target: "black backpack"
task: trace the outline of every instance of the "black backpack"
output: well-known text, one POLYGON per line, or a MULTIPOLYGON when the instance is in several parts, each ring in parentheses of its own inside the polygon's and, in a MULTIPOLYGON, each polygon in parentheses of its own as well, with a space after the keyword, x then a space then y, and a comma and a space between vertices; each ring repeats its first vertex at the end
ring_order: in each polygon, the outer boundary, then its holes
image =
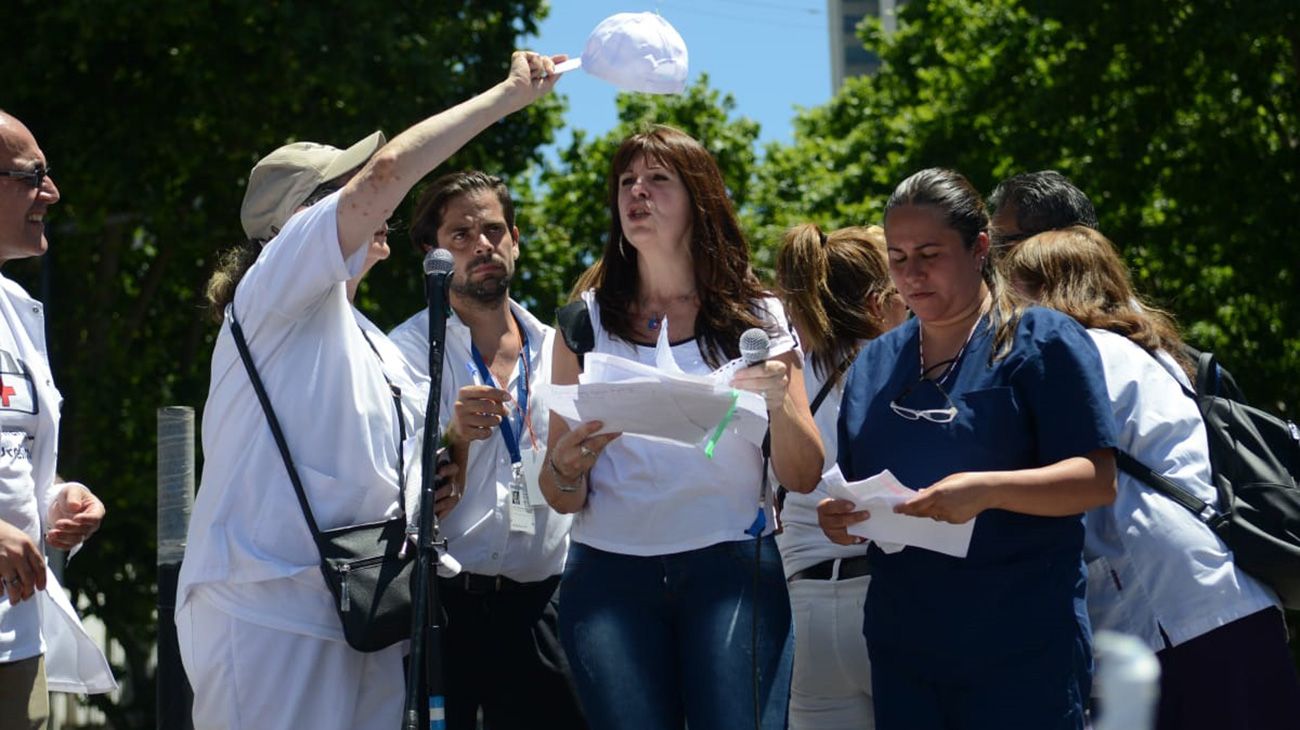
POLYGON ((589 311, 585 302, 578 300, 565 305, 556 312, 558 328, 567 346, 578 358, 579 367, 583 367, 585 354, 593 349, 595 339, 594 330, 589 311))
POLYGON ((1194 353, 1197 361, 1195 391, 1187 394, 1195 400, 1206 424, 1213 481, 1218 497, 1218 510, 1124 452, 1118 451, 1118 467, 1192 511, 1218 535, 1232 551, 1237 565, 1275 590, 1287 608, 1300 609, 1300 454, 1300 429, 1293 423, 1248 405, 1231 375, 1219 366, 1211 352, 1194 353))

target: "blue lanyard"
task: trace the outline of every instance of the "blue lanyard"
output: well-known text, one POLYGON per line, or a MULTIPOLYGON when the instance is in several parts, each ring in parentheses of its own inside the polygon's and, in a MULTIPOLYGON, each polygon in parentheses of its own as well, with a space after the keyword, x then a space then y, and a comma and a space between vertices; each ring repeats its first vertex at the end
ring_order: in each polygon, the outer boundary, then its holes
MULTIPOLYGON (((521 435, 526 427, 529 391, 530 371, 530 349, 527 334, 522 324, 516 319, 521 341, 521 375, 517 380, 517 405, 518 417, 517 424, 512 425, 510 418, 503 419, 500 430, 513 464, 518 465, 522 464, 522 457, 516 430, 521 435)), ((472 361, 484 382, 495 386, 496 382, 477 347, 471 342, 472 361)))

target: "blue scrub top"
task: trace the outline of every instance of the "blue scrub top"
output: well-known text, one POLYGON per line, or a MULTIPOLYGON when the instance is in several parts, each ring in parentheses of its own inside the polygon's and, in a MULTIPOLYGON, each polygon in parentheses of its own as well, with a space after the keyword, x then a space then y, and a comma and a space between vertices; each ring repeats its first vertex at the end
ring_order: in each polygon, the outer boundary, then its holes
MULTIPOLYGON (((847 376, 839 424, 839 463, 845 478, 858 481, 888 468, 903 484, 918 490, 956 472, 1036 468, 1116 444, 1100 357, 1085 330, 1067 315, 1034 306, 1022 313, 1009 354, 992 363, 993 332, 987 316, 980 321, 968 345, 942 386, 958 409, 956 419, 946 424, 908 420, 893 412, 888 404, 919 380, 919 323, 915 318, 866 345, 847 376)), ((988 509, 977 517, 968 557, 962 560, 913 546, 889 555, 872 546, 870 554, 874 566, 865 627, 868 641, 897 647, 959 679, 985 670, 992 655, 1061 656, 1089 653, 1090 635, 1084 601, 1083 516, 1039 517, 988 509)), ((901 404, 914 409, 947 407, 943 394, 929 382, 916 386, 901 404)))

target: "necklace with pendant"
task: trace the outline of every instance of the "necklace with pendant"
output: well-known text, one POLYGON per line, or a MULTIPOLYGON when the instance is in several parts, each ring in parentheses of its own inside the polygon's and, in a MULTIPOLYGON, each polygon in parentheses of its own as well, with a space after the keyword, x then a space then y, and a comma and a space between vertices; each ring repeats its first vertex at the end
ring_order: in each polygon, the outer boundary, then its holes
MULTIPOLYGON (((662 325, 667 314, 667 309, 660 311, 651 310, 650 315, 647 320, 647 327, 649 331, 658 331, 662 325)), ((694 299, 696 292, 692 291, 690 293, 673 297, 669 301, 669 306, 676 303, 683 302, 688 302, 694 299)))

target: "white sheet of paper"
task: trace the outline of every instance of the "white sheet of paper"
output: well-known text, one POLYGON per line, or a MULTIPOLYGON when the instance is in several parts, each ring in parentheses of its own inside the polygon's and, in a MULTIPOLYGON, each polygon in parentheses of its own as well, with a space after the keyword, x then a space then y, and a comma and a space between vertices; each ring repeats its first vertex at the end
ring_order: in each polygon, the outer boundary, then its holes
POLYGON ((911 498, 916 492, 900 483, 887 469, 862 481, 846 482, 837 465, 833 467, 822 476, 826 490, 832 497, 852 501, 857 509, 865 509, 871 512, 870 518, 849 528, 848 533, 876 541, 880 547, 888 552, 887 544, 919 547, 961 558, 966 558, 975 523, 974 519, 962 524, 954 524, 894 513, 893 507, 911 498))
MULTIPOLYGON (((733 396, 729 390, 719 391, 707 385, 686 384, 669 380, 639 379, 609 383, 590 383, 566 386, 550 386, 547 396, 552 412, 562 417, 571 426, 596 419, 603 422, 602 433, 623 433, 662 438, 693 445, 709 439, 730 408, 733 396)), ((761 396, 743 392, 738 395, 736 411, 726 431, 756 445, 761 443, 766 424, 766 414, 761 396)))
POLYGON ((572 425, 598 419, 604 423, 601 433, 625 433, 666 439, 692 445, 702 444, 712 435, 735 401, 736 409, 725 431, 755 445, 761 444, 767 425, 766 407, 762 397, 755 393, 734 390, 716 374, 700 376, 686 374, 675 361, 667 337, 667 321, 661 324, 655 367, 607 353, 588 352, 584 357, 584 368, 577 385, 547 386, 545 396, 552 411, 572 425))

